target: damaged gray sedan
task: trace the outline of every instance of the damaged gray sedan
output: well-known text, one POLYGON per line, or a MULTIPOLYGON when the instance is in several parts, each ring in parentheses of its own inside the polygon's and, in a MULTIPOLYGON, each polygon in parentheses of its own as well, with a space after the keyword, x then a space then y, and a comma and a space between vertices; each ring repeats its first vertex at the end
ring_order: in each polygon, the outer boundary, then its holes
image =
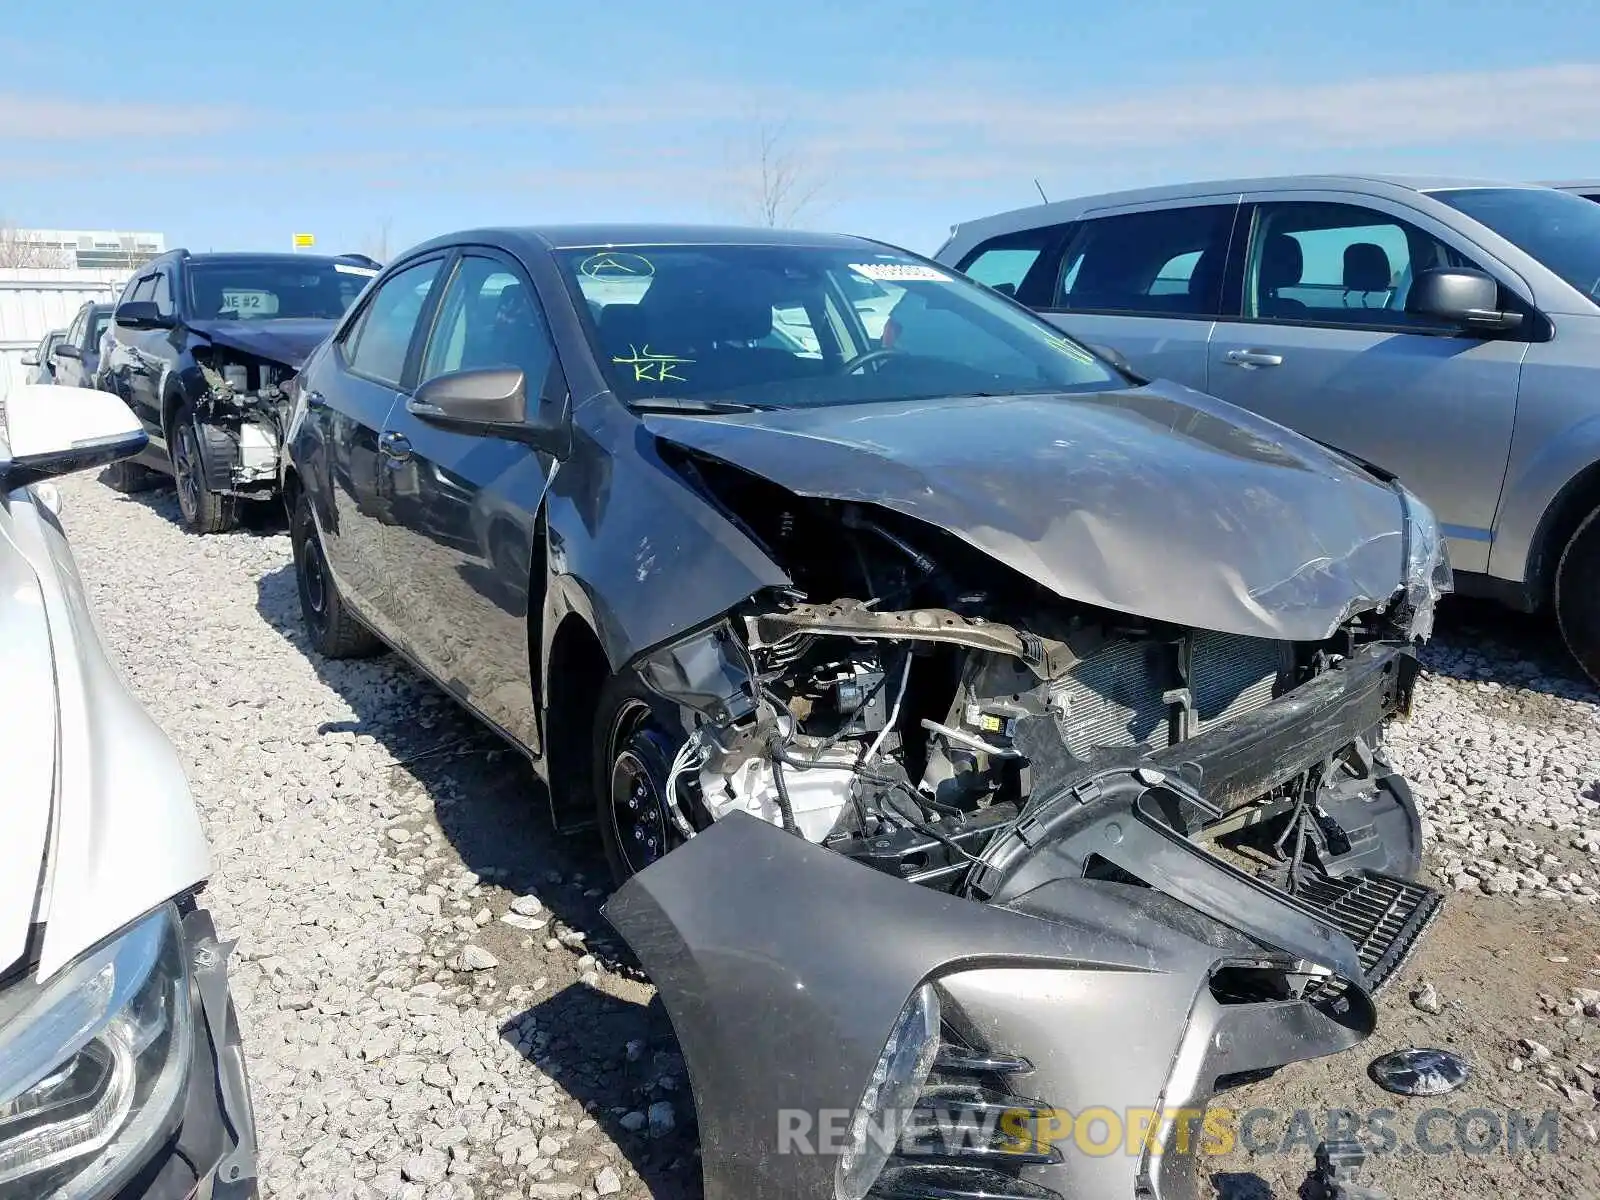
POLYGON ((1416 659, 1450 572, 1432 514, 1392 478, 1204 394, 1131 376, 1011 302, 919 257, 862 239, 741 230, 594 228, 479 230, 426 243, 391 264, 299 374, 286 478, 303 609, 313 644, 331 656, 395 647, 528 754, 548 782, 558 826, 596 825, 621 887, 606 909, 658 986, 690 1067, 708 1197, 1183 1197, 1196 1193, 1197 1114, 1218 1091, 1291 1062, 1350 1048, 1374 1029, 1373 994, 1416 944, 1440 897, 1417 882, 1421 825, 1409 791, 1383 755, 1383 725, 1409 708, 1416 659))

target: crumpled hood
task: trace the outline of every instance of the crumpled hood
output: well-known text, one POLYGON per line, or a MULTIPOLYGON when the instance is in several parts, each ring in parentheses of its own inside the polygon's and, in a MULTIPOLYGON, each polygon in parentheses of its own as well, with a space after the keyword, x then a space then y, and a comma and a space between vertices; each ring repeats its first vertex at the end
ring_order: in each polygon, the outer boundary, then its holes
POLYGON ((1403 585, 1405 514, 1399 492, 1312 441, 1215 398, 1168 382, 1084 395, 954 398, 719 415, 651 414, 643 419, 654 435, 750 471, 801 495, 875 504, 944 529, 1064 597, 1158 620, 1235 634, 1307 641, 1324 639, 1354 612, 1386 601, 1403 585))
POLYGON ((190 322, 190 328, 218 344, 240 350, 298 370, 320 344, 330 336, 337 322, 332 320, 311 318, 285 318, 261 320, 219 320, 190 322))

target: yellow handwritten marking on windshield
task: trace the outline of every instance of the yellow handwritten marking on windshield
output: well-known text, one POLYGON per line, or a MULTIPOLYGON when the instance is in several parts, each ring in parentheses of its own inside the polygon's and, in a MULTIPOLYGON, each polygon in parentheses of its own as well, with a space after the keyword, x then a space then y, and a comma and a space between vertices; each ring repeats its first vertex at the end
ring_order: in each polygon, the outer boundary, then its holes
POLYGON ((1047 342, 1055 349, 1081 363, 1087 365, 1094 361, 1093 356, 1088 353, 1066 338, 1051 336, 1047 336, 1047 342))
POLYGON ((694 359, 671 355, 652 353, 647 345, 641 348, 630 344, 631 357, 613 356, 612 363, 619 365, 632 366, 634 373, 634 381, 648 383, 687 382, 687 378, 677 373, 676 368, 694 363, 694 359))
POLYGON ((648 278, 654 275, 654 265, 649 259, 637 254, 601 252, 590 256, 583 261, 579 268, 582 275, 597 279, 630 278, 648 278))

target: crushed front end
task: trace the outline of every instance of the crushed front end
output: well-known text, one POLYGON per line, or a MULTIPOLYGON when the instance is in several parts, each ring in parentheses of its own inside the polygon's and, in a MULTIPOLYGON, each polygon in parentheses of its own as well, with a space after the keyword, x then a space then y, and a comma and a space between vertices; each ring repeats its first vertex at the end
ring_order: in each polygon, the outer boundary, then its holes
POLYGON ((270 499, 277 491, 281 456, 293 404, 292 389, 297 367, 214 342, 198 344, 194 354, 204 389, 195 408, 207 488, 214 492, 249 499, 270 499))
POLYGON ((1407 785, 1383 756, 1383 725, 1408 712, 1417 669, 1412 645, 1427 629, 1449 569, 1427 510, 1405 499, 1404 562, 1388 595, 1355 601, 1327 637, 1297 642, 1179 625, 1065 600, 957 539, 869 505, 796 499, 700 460, 685 473, 740 514, 743 529, 795 576, 795 591, 758 595, 741 611, 642 657, 633 667, 688 736, 656 787, 666 809, 657 840, 643 832, 637 873, 606 908, 659 987, 681 1040, 694 1084, 708 1196, 1182 1197, 1195 1195, 1196 1118, 1217 1092, 1291 1062, 1346 1050, 1374 1029, 1374 993, 1403 962, 1440 906, 1439 894, 1413 880, 1421 861, 1421 824, 1407 785), (1094 1153, 1074 1138, 1074 1120, 1110 1113, 1126 1146, 1094 1153), (842 1111, 842 1134, 797 1151, 796 1121, 817 1134, 842 1111))

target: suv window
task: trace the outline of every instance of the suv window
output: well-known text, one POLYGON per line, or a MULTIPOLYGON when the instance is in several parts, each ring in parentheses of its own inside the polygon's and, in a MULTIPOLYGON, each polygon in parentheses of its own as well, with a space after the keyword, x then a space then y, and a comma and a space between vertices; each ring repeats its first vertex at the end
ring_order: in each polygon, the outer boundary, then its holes
POLYGON ((1082 223, 1065 254, 1061 281, 1052 307, 1078 311, 1134 312, 1155 315, 1218 316, 1229 234, 1236 205, 1222 204, 1167 209, 1091 219, 1082 223))
POLYGON ((111 309, 90 309, 89 348, 97 350, 111 320, 111 309))
POLYGON ((137 301, 154 300, 156 276, 150 275, 139 278, 130 299, 137 301))
POLYGON ((434 259, 402 270, 384 282, 366 306, 357 323, 345 339, 344 354, 351 371, 398 388, 404 371, 405 362, 414 331, 441 267, 441 260, 434 259))
POLYGON ((174 310, 170 282, 165 272, 157 273, 153 297, 159 312, 165 315, 173 315, 174 310))
POLYGON ((68 344, 81 346, 85 320, 89 309, 85 307, 80 309, 72 321, 63 340, 68 344))
POLYGON ((1047 250, 1066 233, 1068 226, 1046 226, 1035 229, 1003 235, 981 244, 966 256, 958 269, 977 281, 1028 304, 1042 306, 1049 304, 1053 280, 1038 278, 1049 266, 1041 261, 1047 250))
POLYGON ((1253 318, 1300 321, 1334 325, 1433 327, 1436 319, 1407 313, 1404 308, 1411 281, 1418 270, 1439 267, 1476 267, 1463 256, 1420 229, 1384 213, 1352 205, 1314 202, 1262 203, 1253 229, 1244 290, 1244 316, 1253 318))
POLYGON ((554 358, 554 351, 537 298, 520 278, 499 261, 479 255, 464 255, 443 296, 430 338, 419 382, 459 370, 513 366, 522 369, 529 398, 539 396, 554 358))

